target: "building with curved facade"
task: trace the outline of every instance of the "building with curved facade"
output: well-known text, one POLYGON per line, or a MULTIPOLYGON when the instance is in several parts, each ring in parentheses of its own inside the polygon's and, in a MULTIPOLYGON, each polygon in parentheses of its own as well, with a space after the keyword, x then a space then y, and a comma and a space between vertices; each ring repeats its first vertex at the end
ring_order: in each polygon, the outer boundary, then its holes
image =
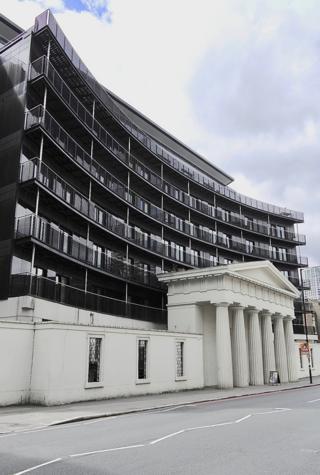
POLYGON ((307 266, 307 259, 299 255, 298 246, 305 244, 305 236, 297 233, 297 224, 304 222, 302 213, 255 200, 230 189, 231 177, 180 142, 109 91, 96 80, 74 50, 50 11, 46 11, 35 19, 34 25, 4 45, 0 51, 0 109, 1 113, 0 140, 1 173, 0 178, 0 299, 29 295, 93 311, 161 323, 166 321, 166 286, 157 279, 157 273, 259 260, 270 260, 293 284, 298 284, 298 267, 307 266))

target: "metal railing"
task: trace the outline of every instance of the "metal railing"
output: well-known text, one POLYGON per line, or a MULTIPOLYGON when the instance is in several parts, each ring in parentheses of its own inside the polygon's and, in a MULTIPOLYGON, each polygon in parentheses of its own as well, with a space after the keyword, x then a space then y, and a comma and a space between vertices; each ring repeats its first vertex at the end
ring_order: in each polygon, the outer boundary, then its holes
POLYGON ((83 169, 114 194, 127 202, 145 215, 150 217, 179 232, 200 240, 219 245, 228 249, 266 259, 274 260, 307 265, 307 258, 301 257, 293 253, 280 254, 269 249, 269 246, 264 247, 255 244, 252 248, 249 248, 245 240, 233 236, 229 238, 224 235, 218 235, 194 225, 177 217, 173 214, 166 211, 156 206, 136 193, 129 190, 127 186, 111 174, 90 156, 58 123, 41 105, 27 111, 26 120, 26 130, 36 125, 41 125, 49 134, 53 139, 72 159, 78 165, 80 165, 83 169))
MULTIPOLYGON (((85 126, 89 128, 94 135, 114 156, 146 181, 161 191, 180 203, 212 218, 225 221, 223 212, 210 204, 192 196, 163 179, 140 161, 124 147, 93 117, 91 113, 79 100, 45 56, 42 56, 33 62, 30 67, 29 76, 30 81, 44 74, 59 95, 73 112, 85 126)), ((253 222, 238 213, 231 212, 228 223, 260 234, 264 234, 278 239, 282 239, 304 244, 306 240, 304 235, 295 233, 284 229, 280 232, 276 229, 271 227, 267 222, 253 222)))
MULTIPOLYGON (((26 182, 33 179, 37 180, 41 184, 65 203, 87 218, 93 221, 98 225, 103 227, 117 236, 119 236, 129 242, 168 258, 180 263, 176 258, 176 244, 171 241, 170 244, 164 242, 160 236, 153 235, 153 237, 133 226, 127 224, 122 220, 107 211, 90 200, 73 187, 66 182, 46 165, 36 158, 20 164, 20 182, 26 182)), ((184 262, 191 264, 191 257, 186 250, 184 262)), ((203 266, 209 266, 211 262, 203 260, 203 266)))
POLYGON ((37 32, 48 26, 59 45, 78 71, 89 87, 102 103, 123 126, 146 148, 153 154, 158 157, 165 163, 190 179, 203 186, 224 196, 240 203, 260 210, 298 220, 303 222, 303 213, 295 211, 259 201, 240 194, 228 187, 220 184, 208 176, 202 173, 197 169, 188 164, 180 157, 168 150, 149 136, 146 132, 139 128, 122 112, 106 89, 101 86, 79 57, 62 31, 54 17, 50 11, 45 11, 36 18, 34 27, 34 31, 37 32))
POLYGON ((156 323, 165 324, 167 315, 166 310, 159 308, 132 303, 117 299, 112 298, 60 283, 58 283, 48 278, 36 276, 28 274, 16 274, 11 276, 10 297, 14 297, 26 295, 42 298, 59 303, 97 312, 129 318, 144 321, 150 321, 156 323))
POLYGON ((145 270, 137 265, 130 264, 127 260, 113 257, 104 252, 91 242, 84 244, 84 239, 80 240, 62 230, 57 226, 38 216, 32 214, 23 217, 17 218, 15 235, 16 239, 27 237, 31 237, 62 254, 88 265, 101 271, 131 282, 138 283, 155 288, 162 288, 163 286, 158 280, 154 272, 145 270))

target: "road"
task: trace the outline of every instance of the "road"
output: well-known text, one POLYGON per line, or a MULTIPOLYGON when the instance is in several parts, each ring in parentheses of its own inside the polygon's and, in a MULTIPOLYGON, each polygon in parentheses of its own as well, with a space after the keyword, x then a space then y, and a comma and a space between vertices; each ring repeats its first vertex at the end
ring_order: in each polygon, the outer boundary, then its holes
POLYGON ((131 475, 194 474, 198 475, 261 474, 285 475, 320 474, 320 386, 214 402, 210 402, 101 419, 0 436, 0 474, 65 475, 131 475))

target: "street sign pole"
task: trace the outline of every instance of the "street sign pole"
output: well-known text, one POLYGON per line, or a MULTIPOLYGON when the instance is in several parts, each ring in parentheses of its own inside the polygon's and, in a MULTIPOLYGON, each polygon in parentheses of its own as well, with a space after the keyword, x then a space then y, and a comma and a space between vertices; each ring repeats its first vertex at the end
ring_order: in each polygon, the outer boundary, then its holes
POLYGON ((304 318, 305 335, 306 345, 308 349, 308 353, 307 355, 308 359, 309 377, 310 384, 313 384, 312 376, 310 350, 309 344, 308 331, 306 317, 305 303, 304 292, 302 269, 301 267, 300 270, 300 278, 301 288, 302 304, 303 320, 304 318))

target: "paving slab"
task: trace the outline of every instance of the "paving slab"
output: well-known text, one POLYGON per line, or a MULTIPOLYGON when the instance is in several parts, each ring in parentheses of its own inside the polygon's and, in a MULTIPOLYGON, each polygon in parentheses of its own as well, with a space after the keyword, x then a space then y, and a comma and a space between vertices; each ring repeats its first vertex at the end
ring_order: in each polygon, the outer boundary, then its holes
MULTIPOLYGON (((210 401, 221 400, 270 393, 276 391, 292 390, 311 386, 308 379, 302 379, 297 382, 278 385, 250 386, 246 388, 234 388, 226 390, 221 390, 212 387, 200 389, 166 393, 108 399, 73 403, 56 406, 40 406, 24 405, 0 407, 0 434, 4 434, 37 429, 59 424, 131 413, 210 401)), ((320 375, 313 378, 313 386, 320 386, 320 375)))

